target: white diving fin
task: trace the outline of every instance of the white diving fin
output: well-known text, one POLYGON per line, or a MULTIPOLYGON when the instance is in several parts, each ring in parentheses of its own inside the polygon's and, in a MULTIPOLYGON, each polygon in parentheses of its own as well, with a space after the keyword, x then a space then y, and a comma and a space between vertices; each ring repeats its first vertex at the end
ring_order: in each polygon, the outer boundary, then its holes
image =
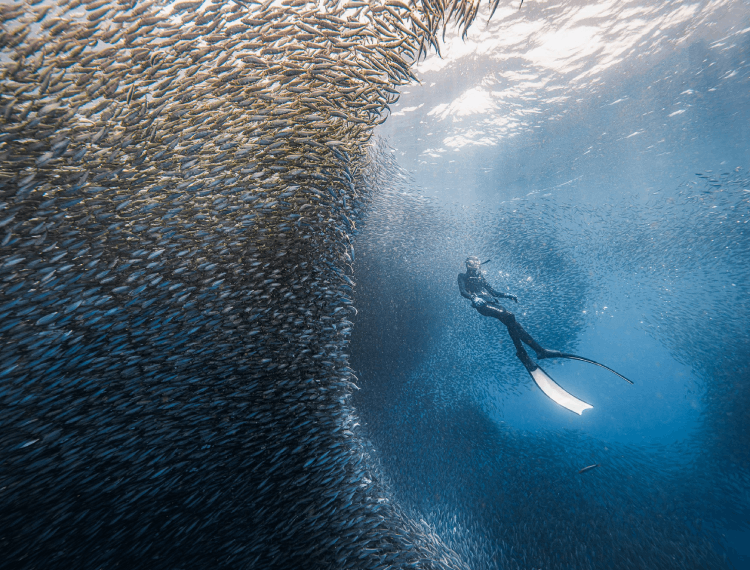
POLYGON ((532 378, 542 391, 551 399, 558 404, 567 409, 581 415, 584 410, 593 408, 593 406, 574 397, 553 381, 542 368, 538 366, 534 369, 529 371, 532 378))

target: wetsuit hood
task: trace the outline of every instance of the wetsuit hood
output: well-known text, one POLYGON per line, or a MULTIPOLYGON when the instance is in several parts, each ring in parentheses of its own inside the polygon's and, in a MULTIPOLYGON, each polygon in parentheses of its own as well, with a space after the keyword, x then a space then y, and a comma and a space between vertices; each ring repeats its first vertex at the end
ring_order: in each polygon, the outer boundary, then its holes
POLYGON ((480 271, 481 263, 478 257, 474 256, 471 256, 466 259, 465 264, 468 272, 472 272, 477 273, 480 271))

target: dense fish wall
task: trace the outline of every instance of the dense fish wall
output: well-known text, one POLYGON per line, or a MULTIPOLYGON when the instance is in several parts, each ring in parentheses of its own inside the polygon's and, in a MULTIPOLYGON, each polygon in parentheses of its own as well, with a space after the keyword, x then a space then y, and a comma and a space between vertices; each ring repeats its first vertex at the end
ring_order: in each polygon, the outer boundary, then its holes
POLYGON ((127 2, 63 0, 57 4, 11 2, 0 6, 0 117, 0 541, 3 568, 206 568, 210 567, 287 568, 461 568, 465 565, 426 528, 401 512, 372 473, 348 398, 354 386, 347 351, 352 316, 352 239, 366 193, 361 175, 373 126, 384 118, 415 57, 437 46, 437 33, 450 18, 466 30, 476 14, 478 2, 307 3, 303 0, 272 2, 127 2))

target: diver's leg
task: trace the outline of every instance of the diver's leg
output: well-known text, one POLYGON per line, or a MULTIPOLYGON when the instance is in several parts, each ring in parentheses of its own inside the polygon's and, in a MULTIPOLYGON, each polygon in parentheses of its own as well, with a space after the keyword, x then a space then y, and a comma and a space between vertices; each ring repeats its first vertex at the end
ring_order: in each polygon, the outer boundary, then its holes
POLYGON ((516 349, 516 355, 529 372, 537 368, 536 363, 530 358, 523 345, 524 335, 534 342, 533 340, 523 329, 517 322, 514 315, 499 305, 489 304, 478 306, 477 310, 482 315, 495 318, 505 324, 516 349))
POLYGON ((480 314, 498 319, 505 324, 516 349, 516 355, 530 374, 533 380, 547 396, 560 405, 580 415, 582 411, 592 406, 574 397, 559 386, 547 375, 545 371, 534 362, 525 350, 523 343, 525 342, 535 350, 544 350, 517 322, 514 315, 498 305, 489 304, 476 307, 480 314))
MULTIPOLYGON (((521 340, 534 350, 538 354, 536 355, 544 354, 546 351, 536 340, 532 338, 530 334, 523 328, 521 324, 517 322, 514 317, 514 328, 515 332, 521 340)), ((539 356, 540 359, 545 357, 543 356, 539 356)))
POLYGON ((528 371, 531 372, 538 368, 537 364, 533 361, 526 351, 521 340, 509 327, 508 331, 516 349, 516 355, 528 371))
POLYGON ((535 351, 539 360, 547 358, 566 357, 564 353, 555 350, 545 349, 525 330, 512 313, 508 313, 513 324, 508 324, 509 329, 513 328, 514 334, 535 351))
POLYGON ((533 361, 526 351, 523 344, 525 342, 534 348, 534 344, 538 345, 515 320, 514 316, 506 311, 504 318, 508 319, 507 315, 514 320, 506 327, 516 348, 516 355, 522 363, 534 381, 547 396, 558 404, 580 415, 586 409, 592 408, 592 406, 570 394, 561 387, 539 366, 533 361))
MULTIPOLYGON (((546 351, 522 326, 517 320, 512 312, 508 311, 503 307, 496 305, 485 305, 478 308, 479 312, 486 316, 491 316, 500 320, 508 327, 509 332, 514 340, 519 339, 530 347, 538 354, 544 354, 552 351, 546 351)), ((539 356, 539 358, 545 358, 545 356, 539 356)))
POLYGON ((502 306, 494 304, 484 304, 476 307, 477 311, 484 316, 495 318, 499 320, 508 327, 509 326, 516 321, 513 314, 504 309, 502 306))

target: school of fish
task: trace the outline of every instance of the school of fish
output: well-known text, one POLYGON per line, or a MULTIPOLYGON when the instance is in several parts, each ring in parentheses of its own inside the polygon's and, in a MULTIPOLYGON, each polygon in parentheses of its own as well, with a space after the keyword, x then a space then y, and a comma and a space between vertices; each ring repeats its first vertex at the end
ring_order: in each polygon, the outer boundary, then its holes
POLYGON ((371 187, 364 179, 373 127, 385 119, 401 85, 414 79, 409 66, 430 50, 439 50, 439 33, 451 21, 465 34, 477 14, 478 0, 265 1, 64 0, 7 2, 0 6, 0 537, 1 566, 11 568, 465 568, 465 563, 423 524, 404 513, 379 481, 357 428, 357 415, 348 398, 357 385, 346 356, 353 315, 352 241, 371 187))
MULTIPOLYGON (((747 518, 747 406, 743 347, 749 343, 740 329, 747 320, 747 303, 726 302, 709 310, 716 326, 707 327, 695 310, 704 296, 749 295, 739 276, 748 272, 738 259, 750 259, 748 233, 750 177, 744 172, 698 177, 635 207, 626 195, 610 211, 566 195, 493 204, 490 199, 473 205, 447 204, 426 194, 398 164, 399 154, 379 145, 380 155, 366 179, 378 189, 367 209, 367 223, 357 237, 357 316, 349 350, 360 387, 351 398, 400 507, 418 514, 472 569, 557 570, 736 569, 723 549, 717 522, 740 527, 747 518), (463 270, 466 252, 479 252, 492 283, 520 296, 510 307, 529 329, 551 344, 572 352, 585 327, 581 316, 592 293, 603 290, 611 274, 636 274, 645 291, 663 289, 671 310, 641 292, 634 301, 660 329, 657 338, 677 354, 715 368, 710 375, 706 434, 677 441, 632 443, 598 436, 575 422, 576 429, 524 428, 507 412, 515 405, 507 402, 488 412, 500 398, 526 393, 535 396, 533 425, 544 426, 543 397, 518 361, 504 326, 485 322, 458 293, 454 275, 463 270), (697 282, 664 279, 675 268, 679 273, 705 271, 707 277, 697 282), (732 260, 734 290, 715 278, 732 260), (737 343, 736 356, 716 358, 727 349, 727 337, 737 343), (586 246, 579 238, 583 226, 586 246)), ((614 378, 602 378, 601 395, 615 385, 614 378)), ((624 426, 629 431, 639 420, 631 416, 624 426)), ((657 382, 656 373, 642 379, 657 382)))

